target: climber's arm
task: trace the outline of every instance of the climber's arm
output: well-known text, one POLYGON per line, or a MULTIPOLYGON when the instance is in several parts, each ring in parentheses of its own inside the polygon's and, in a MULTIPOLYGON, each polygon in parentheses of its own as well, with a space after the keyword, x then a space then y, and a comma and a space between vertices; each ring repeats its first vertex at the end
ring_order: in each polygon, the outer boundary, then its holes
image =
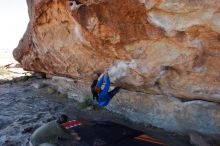
POLYGON ((101 74, 99 78, 98 79, 98 83, 97 81, 96 87, 101 87, 103 83, 104 78, 104 74, 101 74))
POLYGON ((101 91, 105 92, 109 92, 108 91, 110 87, 110 79, 108 74, 106 73, 104 76, 105 86, 103 90, 101 91))

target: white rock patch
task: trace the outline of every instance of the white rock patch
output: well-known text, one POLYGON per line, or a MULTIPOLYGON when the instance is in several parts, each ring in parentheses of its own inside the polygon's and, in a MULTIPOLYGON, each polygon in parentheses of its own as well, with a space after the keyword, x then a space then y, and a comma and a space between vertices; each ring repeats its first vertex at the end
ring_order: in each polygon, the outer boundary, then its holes
POLYGON ((130 62, 124 61, 120 61, 115 65, 111 67, 110 67, 109 71, 109 75, 111 79, 112 82, 113 80, 113 82, 118 79, 122 77, 128 76, 129 74, 129 68, 131 69, 135 69, 137 66, 136 62, 133 60, 130 62))

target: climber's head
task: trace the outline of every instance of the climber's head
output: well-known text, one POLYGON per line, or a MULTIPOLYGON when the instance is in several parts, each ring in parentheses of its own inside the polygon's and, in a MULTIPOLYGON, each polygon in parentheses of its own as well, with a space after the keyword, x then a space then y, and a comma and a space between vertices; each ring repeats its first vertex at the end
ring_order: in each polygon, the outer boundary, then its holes
POLYGON ((96 72, 93 74, 93 80, 98 80, 98 79, 101 74, 102 73, 96 72))
POLYGON ((66 122, 67 122, 68 118, 68 116, 63 114, 59 116, 57 120, 58 125, 59 124, 62 124, 66 122))

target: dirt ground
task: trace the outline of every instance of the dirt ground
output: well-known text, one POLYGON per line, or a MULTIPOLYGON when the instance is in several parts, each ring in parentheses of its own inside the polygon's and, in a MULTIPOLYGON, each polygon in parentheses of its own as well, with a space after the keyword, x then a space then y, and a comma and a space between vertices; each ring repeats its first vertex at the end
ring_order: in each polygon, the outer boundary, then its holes
POLYGON ((2 66, 12 63, 17 63, 17 62, 13 57, 12 53, 6 52, 5 52, 2 50, 0 50, 0 66, 2 66))

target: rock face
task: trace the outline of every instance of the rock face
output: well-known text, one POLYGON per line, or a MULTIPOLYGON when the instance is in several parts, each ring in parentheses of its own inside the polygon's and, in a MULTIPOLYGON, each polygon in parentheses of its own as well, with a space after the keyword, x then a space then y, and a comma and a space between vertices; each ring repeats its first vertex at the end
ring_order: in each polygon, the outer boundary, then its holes
MULTIPOLYGON (((114 84, 119 85, 128 90, 141 92, 151 94, 152 98, 156 95, 171 98, 180 98, 186 100, 202 100, 220 103, 220 0, 79 0, 83 5, 76 9, 71 9, 69 0, 27 0, 29 11, 30 22, 26 32, 19 45, 14 51, 14 58, 19 61, 26 70, 32 70, 49 74, 54 74, 87 80, 91 80, 92 73, 96 71, 101 71, 105 65, 110 66, 109 73, 114 84)), ((141 106, 149 106, 144 102, 141 106)), ((183 105, 181 110, 187 110, 183 105)), ((162 97, 157 100, 163 100, 162 97)))
MULTIPOLYGON (((197 132, 205 134, 219 141, 220 131, 220 108, 219 104, 205 101, 201 101, 197 100, 193 101, 186 101, 184 102, 176 98, 163 95, 153 95, 144 93, 121 90, 111 101, 107 108, 109 110, 117 113, 129 119, 138 124, 140 123, 148 125, 149 124, 165 129, 169 131, 179 132, 192 135, 192 132, 197 132)), ((53 77, 52 80, 46 81, 60 92, 63 93, 67 93, 69 98, 74 99, 79 102, 83 102, 88 99, 89 96, 92 99, 90 88, 91 83, 83 81, 77 81, 72 79, 61 77, 53 77)))
POLYGON ((26 32, 18 47, 14 50, 14 56, 23 66, 27 70, 32 70, 52 74, 56 74, 79 78, 89 79, 94 71, 101 71, 104 65, 111 65, 110 72, 112 77, 112 81, 128 89, 155 94, 163 94, 190 99, 200 99, 210 101, 220 102, 220 0, 214 0, 210 1, 204 0, 141 0, 81 0, 82 6, 72 11, 68 0, 28 0, 30 22, 26 32))

